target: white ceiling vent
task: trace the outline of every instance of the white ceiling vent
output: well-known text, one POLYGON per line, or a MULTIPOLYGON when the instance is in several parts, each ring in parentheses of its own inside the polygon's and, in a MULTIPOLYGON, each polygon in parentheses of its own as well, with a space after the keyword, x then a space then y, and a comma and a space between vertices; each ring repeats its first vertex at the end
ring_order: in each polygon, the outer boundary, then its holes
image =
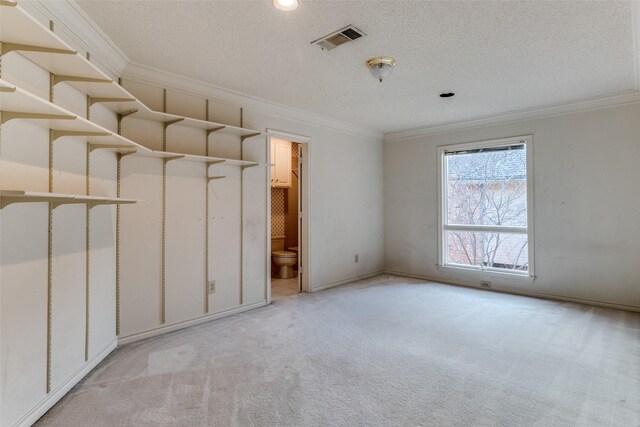
POLYGON ((311 42, 311 44, 315 44, 326 50, 330 50, 345 43, 353 41, 363 36, 366 36, 366 34, 354 26, 350 25, 346 27, 311 42))

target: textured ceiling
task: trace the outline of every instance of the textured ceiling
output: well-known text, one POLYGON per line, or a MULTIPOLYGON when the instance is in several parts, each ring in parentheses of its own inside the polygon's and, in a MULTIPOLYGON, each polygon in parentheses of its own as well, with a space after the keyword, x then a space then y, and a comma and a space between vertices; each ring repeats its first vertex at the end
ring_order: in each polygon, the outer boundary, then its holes
POLYGON ((387 132, 463 120, 634 89, 634 50, 631 3, 627 2, 523 2, 300 1, 299 9, 288 13, 274 9, 270 0, 252 1, 92 1, 78 0, 78 4, 134 62, 155 67, 268 100, 387 132), (352 23, 369 35, 329 52, 309 44, 312 40, 352 23), (399 62, 393 74, 381 84, 371 77, 364 63, 367 58, 378 55, 394 56, 399 62), (437 97, 443 91, 455 91, 458 95, 447 100, 437 97))

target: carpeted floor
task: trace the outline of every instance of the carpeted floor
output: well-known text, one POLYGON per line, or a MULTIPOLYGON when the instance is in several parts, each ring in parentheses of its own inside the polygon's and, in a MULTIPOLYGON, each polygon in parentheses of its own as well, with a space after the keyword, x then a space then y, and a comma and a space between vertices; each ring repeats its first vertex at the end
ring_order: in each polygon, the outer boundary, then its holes
POLYGON ((462 288, 388 276, 379 277, 313 294, 300 294, 275 301, 273 305, 119 348, 39 421, 38 426, 417 426, 638 426, 640 422, 640 314, 462 288))

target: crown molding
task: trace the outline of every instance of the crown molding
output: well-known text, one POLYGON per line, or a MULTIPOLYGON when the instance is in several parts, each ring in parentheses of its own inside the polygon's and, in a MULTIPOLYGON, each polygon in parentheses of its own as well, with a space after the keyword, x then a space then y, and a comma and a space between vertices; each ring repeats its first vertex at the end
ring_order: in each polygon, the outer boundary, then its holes
POLYGON ((48 21, 53 20, 55 25, 54 32, 78 50, 91 53, 91 61, 114 79, 120 75, 130 61, 127 56, 73 0, 60 1, 34 0, 32 1, 21 1, 20 6, 41 22, 48 26, 48 21))
POLYGON ((633 47, 635 74, 635 89, 640 91, 640 2, 634 1, 631 2, 632 14, 632 19, 633 47))
POLYGON ((474 119, 451 122, 403 131, 386 133, 384 137, 385 142, 399 141, 469 129, 486 127, 490 126, 537 119, 541 119, 563 115, 578 113, 640 103, 640 90, 630 90, 615 95, 595 97, 578 101, 568 102, 533 108, 495 115, 479 117, 474 119))
POLYGON ((239 107, 275 116, 280 116, 286 119, 310 125, 323 127, 354 136, 379 142, 383 139, 383 133, 379 131, 346 122, 270 101, 268 100, 225 88, 146 65, 132 62, 127 65, 122 75, 123 78, 140 83, 172 89, 188 95, 199 96, 205 96, 217 103, 239 107))

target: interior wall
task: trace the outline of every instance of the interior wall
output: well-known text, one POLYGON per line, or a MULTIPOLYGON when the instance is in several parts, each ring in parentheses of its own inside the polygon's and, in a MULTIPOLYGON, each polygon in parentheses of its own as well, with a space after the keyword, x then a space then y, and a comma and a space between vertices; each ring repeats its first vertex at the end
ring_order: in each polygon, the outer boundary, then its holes
MULTIPOLYGON (((310 137, 309 152, 305 170, 309 175, 309 188, 310 265, 306 267, 311 279, 310 290, 315 291, 383 270, 384 248, 383 240, 382 157, 382 140, 353 135, 318 124, 291 119, 280 113, 244 108, 243 126, 258 130, 275 129, 310 137), (359 259, 355 262, 356 253, 359 259)), ((123 84, 135 95, 152 108, 162 109, 161 83, 154 83, 150 76, 143 80, 129 76, 125 69, 123 84)), ((212 100, 214 106, 209 119, 236 126, 240 124, 239 106, 212 100)), ((266 161, 266 152, 262 142, 247 142, 244 149, 256 152, 245 151, 245 157, 266 161)), ((263 236, 264 213, 257 210, 251 217, 244 217, 255 236, 263 236)), ((247 263, 266 262, 258 246, 249 249, 247 263)), ((238 156, 237 145, 221 145, 216 155, 238 156)), ((231 252, 237 239, 220 236, 221 240, 231 252)), ((263 200, 265 188, 255 187, 255 197, 263 200)), ((230 210, 234 204, 221 204, 218 209, 230 210)), ((186 91, 168 88, 170 92, 187 93, 186 91)), ((221 227, 221 234, 234 227, 221 227)), ((207 95, 188 93, 192 96, 203 98, 207 95)), ((139 129, 133 132, 140 132, 142 138, 146 132, 139 129)), ((259 172, 249 169, 247 175, 259 172)), ((225 273, 231 281, 234 274, 225 273)), ((123 197, 134 196, 123 193, 123 197)))
MULTIPOLYGON (((83 370, 115 348, 115 209, 110 205, 97 206, 90 209, 87 225, 87 206, 83 204, 64 205, 52 210, 51 282, 50 295, 48 284, 48 203, 11 204, 0 210, 0 376, 0 426, 13 425, 52 398, 74 385, 83 370), (47 392, 48 298, 51 302, 51 391, 47 392), (87 230, 89 234, 89 254, 87 258, 87 230)), ((49 192, 49 130, 23 120, 12 120, 3 124, 0 132, 0 189, 49 192)), ((86 137, 61 137, 53 143, 53 193, 86 194, 86 137)), ((45 99, 49 99, 49 73, 15 52, 2 56, 2 78, 45 99)), ((90 195, 116 197, 116 154, 109 150, 97 150, 90 153, 90 195)), ((65 83, 60 83, 54 87, 54 102, 81 116, 86 117, 86 96, 65 83)), ((116 114, 97 104, 90 109, 91 119, 112 130, 116 127, 116 114)))
MULTIPOLYGON (((150 333, 238 309, 266 303, 266 247, 267 216, 265 186, 268 172, 266 165, 243 170, 238 166, 222 164, 211 165, 178 159, 167 163, 165 204, 166 220, 165 249, 165 301, 163 306, 162 283, 163 159, 128 156, 122 160, 121 196, 144 200, 137 208, 121 207, 121 257, 120 338, 126 341, 143 337, 150 333), (209 281, 215 281, 215 293, 208 293, 207 285, 209 281), (210 176, 225 176, 206 184, 207 169, 210 176), (208 229, 205 222, 207 196, 209 217, 208 229), (241 214, 244 219, 241 232, 241 214), (241 259, 241 243, 244 251, 241 259)), ((204 130, 186 128, 178 123, 167 128, 166 151, 190 154, 240 159, 241 140, 239 136, 214 132, 207 138, 204 130)), ((153 109, 206 120, 206 97, 190 95, 167 89, 165 105, 163 88, 123 79, 122 84, 135 96, 153 109)), ((163 151, 163 125, 133 118, 122 121, 122 134, 151 148, 163 151)), ((209 120, 240 126, 240 108, 227 108, 209 102, 209 120)), ((266 163, 266 137, 256 137, 244 141, 244 159, 266 163)))
POLYGON ((640 228, 637 224, 637 213, 640 209, 640 168, 636 165, 640 155, 640 104, 593 111, 389 142, 384 143, 385 263, 387 270, 450 282, 479 286, 481 280, 490 280, 494 288, 513 291, 563 297, 640 308, 639 278, 640 228), (485 140, 528 134, 533 135, 533 170, 530 176, 534 181, 534 207, 535 281, 480 273, 462 273, 438 268, 438 207, 437 146, 485 140))
POLYGON ((274 129, 310 137, 311 141, 308 145, 308 157, 304 161, 304 173, 308 173, 310 211, 308 215, 310 234, 309 242, 310 264, 305 267, 310 274, 310 290, 315 291, 383 270, 383 245, 382 152, 382 141, 348 134, 311 123, 307 123, 262 111, 245 110, 245 122, 254 129, 274 129), (355 254, 359 254, 359 262, 355 262, 355 254))

